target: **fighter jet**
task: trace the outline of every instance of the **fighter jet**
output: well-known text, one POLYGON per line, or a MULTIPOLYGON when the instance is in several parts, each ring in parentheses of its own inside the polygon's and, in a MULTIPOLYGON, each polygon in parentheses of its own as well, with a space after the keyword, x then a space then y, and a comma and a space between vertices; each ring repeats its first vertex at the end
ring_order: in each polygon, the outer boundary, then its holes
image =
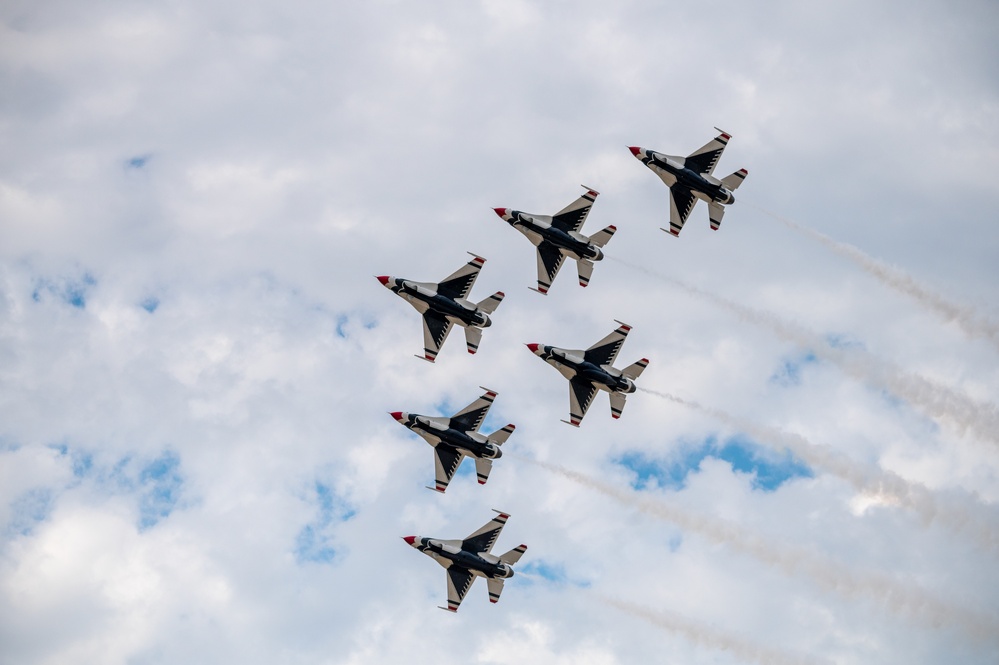
POLYGON ((388 276, 376 277, 382 284, 407 301, 423 315, 424 355, 419 357, 433 363, 454 323, 464 327, 468 353, 475 354, 478 348, 483 329, 491 325, 489 314, 493 313, 504 298, 504 292, 498 292, 476 304, 471 303, 466 299, 486 259, 469 252, 473 259, 439 283, 420 282, 388 276))
POLYGON ((479 485, 485 484, 491 471, 492 461, 502 456, 501 446, 516 428, 512 423, 487 436, 477 432, 498 393, 483 387, 485 394, 451 417, 432 417, 402 412, 390 412, 391 417, 422 437, 434 448, 436 477, 434 487, 427 487, 443 493, 466 455, 474 458, 479 485))
POLYGON ((570 421, 563 421, 578 428, 598 389, 608 391, 612 416, 619 419, 624 407, 627 394, 634 393, 637 389, 634 382, 648 365, 649 360, 644 358, 621 370, 614 368, 613 363, 631 327, 616 320, 619 325, 617 329, 586 350, 570 350, 535 343, 527 344, 529 349, 559 371, 569 382, 570 421))
POLYGON ((615 233, 617 227, 610 225, 589 238, 579 232, 599 192, 585 186, 587 192, 553 216, 531 214, 505 208, 494 208, 497 215, 527 237, 537 248, 538 287, 534 290, 545 296, 566 257, 576 259, 580 285, 584 287, 589 283, 595 261, 601 260, 604 256, 601 249, 615 233))
POLYGON ((523 544, 498 557, 490 552, 510 515, 494 510, 499 515, 464 539, 441 540, 417 536, 407 536, 403 538, 408 544, 431 557, 446 569, 448 594, 447 607, 438 607, 455 613, 476 577, 483 577, 487 580, 489 601, 496 604, 502 592, 504 580, 515 575, 512 566, 517 563, 528 547, 523 544))
POLYGON ((710 227, 714 230, 718 229, 725 211, 723 206, 735 202, 734 192, 748 175, 747 169, 742 169, 720 180, 713 177, 712 173, 730 138, 729 134, 715 128, 720 133, 717 137, 687 157, 673 156, 638 147, 629 147, 631 153, 660 177, 670 190, 670 234, 678 236, 697 199, 707 201, 709 208, 710 227))

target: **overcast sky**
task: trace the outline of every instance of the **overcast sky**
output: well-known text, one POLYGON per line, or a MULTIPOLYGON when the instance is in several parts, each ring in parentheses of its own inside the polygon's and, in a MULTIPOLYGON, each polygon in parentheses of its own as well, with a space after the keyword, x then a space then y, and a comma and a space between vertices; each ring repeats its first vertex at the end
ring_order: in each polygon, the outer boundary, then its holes
POLYGON ((682 3, 480 1, 331 3, 7 0, 0 13, 0 664, 339 663, 995 663, 999 658, 999 190, 999 10, 993 2, 682 3), (488 259, 469 298, 507 293, 473 357, 455 329, 434 365, 423 362, 419 315, 373 279, 386 274, 436 282, 466 262, 468 250, 488 259), (393 410, 448 416, 480 395, 480 385, 499 392, 483 431, 517 424, 486 486, 478 486, 469 460, 443 496, 423 488, 434 480, 431 448, 386 415, 393 410), (618 227, 586 290, 568 261, 546 297, 535 293, 535 250, 491 208, 552 214, 582 194, 581 183, 601 192, 582 232, 618 227), (616 328, 615 318, 633 326, 616 365, 651 359, 619 421, 601 392, 578 430, 568 426, 567 382, 522 346, 530 341, 584 349, 616 328), (668 189, 626 149, 635 145, 683 156, 715 137, 715 126, 733 135, 715 175, 750 171, 717 232, 699 202, 679 238, 668 235, 668 189), (491 518, 493 508, 512 515, 495 549, 530 546, 496 606, 477 581, 455 616, 444 612, 445 572, 399 536, 464 537, 491 518))

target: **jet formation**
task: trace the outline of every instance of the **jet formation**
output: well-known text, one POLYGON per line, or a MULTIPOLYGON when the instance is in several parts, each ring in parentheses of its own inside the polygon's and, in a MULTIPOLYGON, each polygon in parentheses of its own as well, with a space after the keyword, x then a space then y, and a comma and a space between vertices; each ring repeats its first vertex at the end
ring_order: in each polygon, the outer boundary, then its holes
POLYGON ((616 226, 610 225, 589 238, 579 232, 584 223, 599 192, 583 185, 587 192, 552 216, 526 213, 505 208, 494 208, 495 214, 526 236, 537 248, 537 288, 533 290, 546 295, 567 256, 576 260, 580 287, 586 287, 590 280, 595 261, 601 261, 604 256, 601 249, 611 238, 616 231, 616 226))
POLYGON ((490 603, 495 603, 499 600, 505 580, 513 577, 514 573, 512 566, 516 564, 527 549, 527 545, 522 544, 499 556, 492 555, 491 551, 510 515, 494 510, 498 515, 464 539, 443 540, 418 536, 403 536, 406 543, 434 559, 447 571, 447 607, 438 607, 455 613, 477 576, 486 579, 490 603))
POLYGON ((613 364, 632 326, 616 321, 620 327, 585 350, 566 349, 535 343, 527 344, 528 349, 554 367, 569 381, 569 408, 570 420, 563 421, 578 428, 599 389, 608 392, 612 418, 619 419, 624 408, 627 394, 634 393, 637 388, 634 382, 650 363, 646 357, 621 370, 614 368, 613 364))
POLYGON ((697 200, 701 199, 708 203, 710 226, 713 230, 718 230, 725 211, 724 206, 735 202, 734 192, 748 175, 747 169, 741 169, 720 180, 713 177, 713 172, 731 136, 719 129, 719 136, 686 157, 674 156, 639 147, 629 147, 632 154, 660 177, 670 190, 670 234, 678 236, 697 200))
POLYGON ((515 430, 514 424, 509 424, 487 436, 477 432, 497 395, 494 391, 484 388, 486 392, 480 397, 451 417, 433 417, 401 412, 390 412, 391 417, 423 438, 434 448, 435 464, 435 487, 427 487, 443 494, 465 456, 474 458, 479 485, 487 483, 493 460, 502 457, 501 446, 515 430))
MULTIPOLYGON (((424 354, 416 356, 433 363, 454 324, 465 328, 467 351, 473 355, 478 349, 483 330, 493 324, 490 317, 505 297, 501 291, 475 304, 467 298, 486 259, 471 253, 473 259, 437 284, 387 276, 376 277, 380 283, 410 303, 423 317, 424 354)), ((504 208, 493 208, 497 215, 532 241, 537 252, 537 287, 529 288, 546 296, 567 257, 576 261, 580 287, 589 285, 595 263, 604 259, 604 248, 618 229, 613 224, 588 237, 580 232, 599 193, 586 185, 584 194, 551 216, 504 208)), ((485 393, 452 416, 429 416, 398 411, 389 413, 393 419, 424 439, 434 450, 435 484, 432 488, 443 495, 464 458, 473 457, 480 486, 488 481, 493 461, 502 457, 501 447, 516 428, 511 423, 488 435, 478 432, 498 393, 482 387, 485 393)), ((631 327, 617 320, 618 328, 585 350, 568 349, 536 343, 526 344, 530 351, 558 370, 569 382, 569 420, 562 421, 578 428, 599 390, 608 392, 612 418, 620 419, 628 395, 637 391, 636 382, 650 362, 646 357, 620 370, 613 366, 631 327)), ((711 175, 731 136, 720 130, 717 137, 686 157, 674 156, 639 147, 629 148, 633 155, 659 176, 669 188, 671 235, 678 236, 698 198, 707 202, 711 229, 718 230, 727 206, 735 201, 734 193, 748 174, 744 168, 720 180, 711 175)), ((510 515, 496 510, 499 515, 464 539, 445 540, 418 536, 404 536, 406 543, 437 561, 447 573, 447 606, 440 609, 456 612, 476 577, 486 578, 490 603, 498 602, 505 581, 514 575, 513 567, 528 548, 522 544, 499 556, 490 553, 510 515)))

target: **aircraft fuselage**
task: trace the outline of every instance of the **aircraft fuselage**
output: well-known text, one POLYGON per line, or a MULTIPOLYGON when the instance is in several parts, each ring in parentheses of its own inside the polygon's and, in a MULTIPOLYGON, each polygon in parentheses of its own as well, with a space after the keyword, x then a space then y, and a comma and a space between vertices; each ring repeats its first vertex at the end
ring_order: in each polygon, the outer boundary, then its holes
POLYGON ((491 442, 483 435, 478 432, 466 432, 448 426, 449 418, 432 417, 415 414, 400 413, 396 418, 412 431, 418 434, 434 446, 444 445, 462 452, 473 457, 483 459, 498 459, 503 455, 499 446, 491 442))
POLYGON ((620 371, 608 366, 598 365, 588 361, 578 352, 571 351, 546 345, 540 345, 536 353, 549 364, 555 367, 568 379, 579 378, 590 382, 598 388, 608 392, 633 393, 638 389, 631 379, 621 375, 620 371))
POLYGON ((600 261, 604 256, 602 250, 589 242, 589 238, 581 234, 569 232, 552 225, 550 222, 513 209, 509 214, 511 218, 507 222, 525 235, 536 245, 544 240, 561 250, 569 257, 578 260, 583 259, 593 261, 600 261))
POLYGON ((481 554, 461 549, 461 541, 449 540, 441 540, 417 536, 413 536, 413 541, 406 540, 415 548, 433 558, 444 567, 458 566, 467 570, 473 574, 484 578, 501 579, 509 578, 514 576, 513 568, 507 564, 500 562, 498 558, 490 554, 481 554))
POLYGON ((388 288, 407 301, 422 314, 430 310, 460 326, 485 328, 491 326, 491 318, 483 311, 468 301, 459 301, 439 294, 435 289, 435 284, 422 283, 404 279, 390 277, 391 284, 387 284, 388 288))
POLYGON ((707 177, 683 165, 686 158, 659 153, 647 149, 645 163, 652 169, 671 187, 675 184, 679 184, 690 190, 696 197, 708 202, 715 202, 725 204, 732 204, 735 200, 734 194, 713 178, 707 177))

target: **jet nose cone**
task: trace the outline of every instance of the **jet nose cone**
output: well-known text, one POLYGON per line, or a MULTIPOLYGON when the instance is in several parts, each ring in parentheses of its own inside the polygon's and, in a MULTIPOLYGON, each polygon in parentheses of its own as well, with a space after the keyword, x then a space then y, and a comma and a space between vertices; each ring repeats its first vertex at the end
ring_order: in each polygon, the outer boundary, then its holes
POLYGON ((376 276, 376 277, 383 286, 387 286, 389 281, 391 280, 390 276, 376 276))
POLYGON ((499 217, 504 218, 506 214, 507 210, 506 208, 494 208, 494 211, 499 217))
POLYGON ((416 537, 414 536, 405 536, 407 537, 403 537, 404 541, 408 544, 412 546, 413 546, 416 539, 416 537))
POLYGON ((390 412, 389 415, 394 419, 401 422, 403 419, 403 412, 390 412))
POLYGON ((533 353, 537 354, 539 345, 538 343, 528 343, 526 345, 532 353, 533 353))
POLYGON ((629 147, 629 149, 634 156, 639 157, 642 150, 640 147, 632 146, 633 147, 629 147))

